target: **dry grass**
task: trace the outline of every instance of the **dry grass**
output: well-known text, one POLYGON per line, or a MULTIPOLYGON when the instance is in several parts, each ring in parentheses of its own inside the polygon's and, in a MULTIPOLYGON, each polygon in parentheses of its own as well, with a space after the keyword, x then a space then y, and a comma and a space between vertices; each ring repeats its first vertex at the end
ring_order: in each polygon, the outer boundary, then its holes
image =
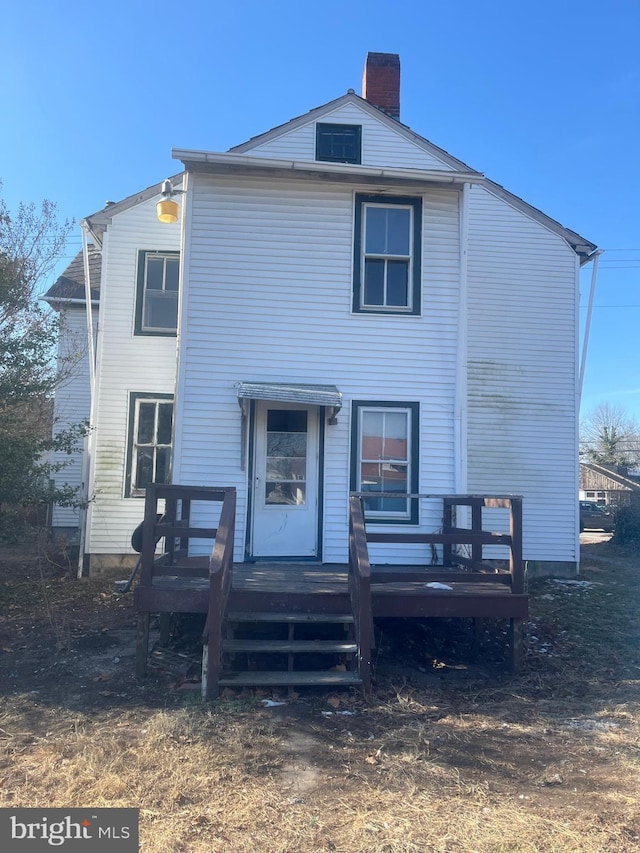
MULTIPOLYGON (((150 853, 315 853, 320 850, 352 853, 630 853, 640 847, 640 807, 638 803, 640 650, 637 618, 640 587, 636 559, 598 545, 583 575, 595 585, 585 588, 542 582, 533 587, 531 642, 525 673, 514 679, 486 660, 472 668, 463 668, 464 648, 443 659, 443 642, 406 661, 403 673, 385 674, 382 651, 375 694, 366 702, 357 693, 309 693, 295 697, 281 696, 283 706, 264 707, 256 694, 229 694, 207 707, 161 677, 140 689, 131 678, 130 660, 118 645, 66 653, 50 651, 50 679, 28 670, 46 646, 46 623, 38 640, 32 629, 41 615, 34 592, 32 614, 22 598, 9 628, 18 643, 2 638, 7 691, 0 716, 0 805, 47 806, 135 806, 141 809, 141 849, 150 853), (99 675, 111 648, 122 663, 99 675), (422 661, 433 661, 426 673, 422 661)), ((94 582, 76 590, 68 623, 77 643, 106 635, 123 640, 132 629, 129 605, 109 599, 106 583, 94 582), (119 633, 108 627, 110 618, 119 624, 119 633)), ((49 600, 62 607, 57 581, 50 579, 49 600)), ((499 633, 486 638, 499 644, 499 633)))

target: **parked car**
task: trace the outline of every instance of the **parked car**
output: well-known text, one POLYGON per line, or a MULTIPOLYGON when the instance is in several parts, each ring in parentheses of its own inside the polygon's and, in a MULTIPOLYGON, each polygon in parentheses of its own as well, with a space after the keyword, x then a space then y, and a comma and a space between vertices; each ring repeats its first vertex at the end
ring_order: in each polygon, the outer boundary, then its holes
POLYGON ((609 532, 613 531, 615 526, 615 521, 614 517, 608 509, 593 502, 585 501, 580 501, 580 531, 588 529, 600 529, 609 532))

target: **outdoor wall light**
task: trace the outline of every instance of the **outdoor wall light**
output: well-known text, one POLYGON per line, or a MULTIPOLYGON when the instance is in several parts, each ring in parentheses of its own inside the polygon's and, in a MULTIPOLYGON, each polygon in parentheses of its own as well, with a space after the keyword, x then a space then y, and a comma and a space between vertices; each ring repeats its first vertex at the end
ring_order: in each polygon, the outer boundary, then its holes
POLYGON ((169 178, 162 183, 162 199, 158 202, 156 207, 157 211, 157 217, 160 222, 167 223, 176 223, 179 217, 179 204, 171 197, 184 191, 174 189, 169 178))

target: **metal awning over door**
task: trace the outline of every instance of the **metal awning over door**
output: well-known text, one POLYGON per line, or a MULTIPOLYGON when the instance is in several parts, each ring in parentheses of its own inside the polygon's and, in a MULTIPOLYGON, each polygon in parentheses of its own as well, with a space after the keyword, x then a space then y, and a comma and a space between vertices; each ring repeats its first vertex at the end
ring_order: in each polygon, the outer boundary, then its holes
POLYGON ((247 404, 249 400, 260 400, 293 404, 312 405, 323 407, 328 411, 328 423, 336 423, 336 417, 342 406, 342 395, 336 385, 293 383, 239 382, 235 386, 238 400, 242 413, 242 451, 241 468, 245 471, 246 463, 246 442, 248 409, 247 404))
POLYGON ((240 382, 236 386, 237 394, 239 401, 248 399, 316 405, 333 409, 334 415, 342 408, 342 394, 335 385, 328 385, 291 383, 240 382))

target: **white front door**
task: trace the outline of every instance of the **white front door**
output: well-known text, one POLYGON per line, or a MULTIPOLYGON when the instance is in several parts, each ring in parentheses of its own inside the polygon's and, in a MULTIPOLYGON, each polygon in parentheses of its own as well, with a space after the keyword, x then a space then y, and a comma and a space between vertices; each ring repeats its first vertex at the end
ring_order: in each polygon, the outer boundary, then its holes
POLYGON ((319 432, 318 407, 256 401, 251 536, 251 555, 255 557, 313 557, 318 555, 318 504, 319 432))

